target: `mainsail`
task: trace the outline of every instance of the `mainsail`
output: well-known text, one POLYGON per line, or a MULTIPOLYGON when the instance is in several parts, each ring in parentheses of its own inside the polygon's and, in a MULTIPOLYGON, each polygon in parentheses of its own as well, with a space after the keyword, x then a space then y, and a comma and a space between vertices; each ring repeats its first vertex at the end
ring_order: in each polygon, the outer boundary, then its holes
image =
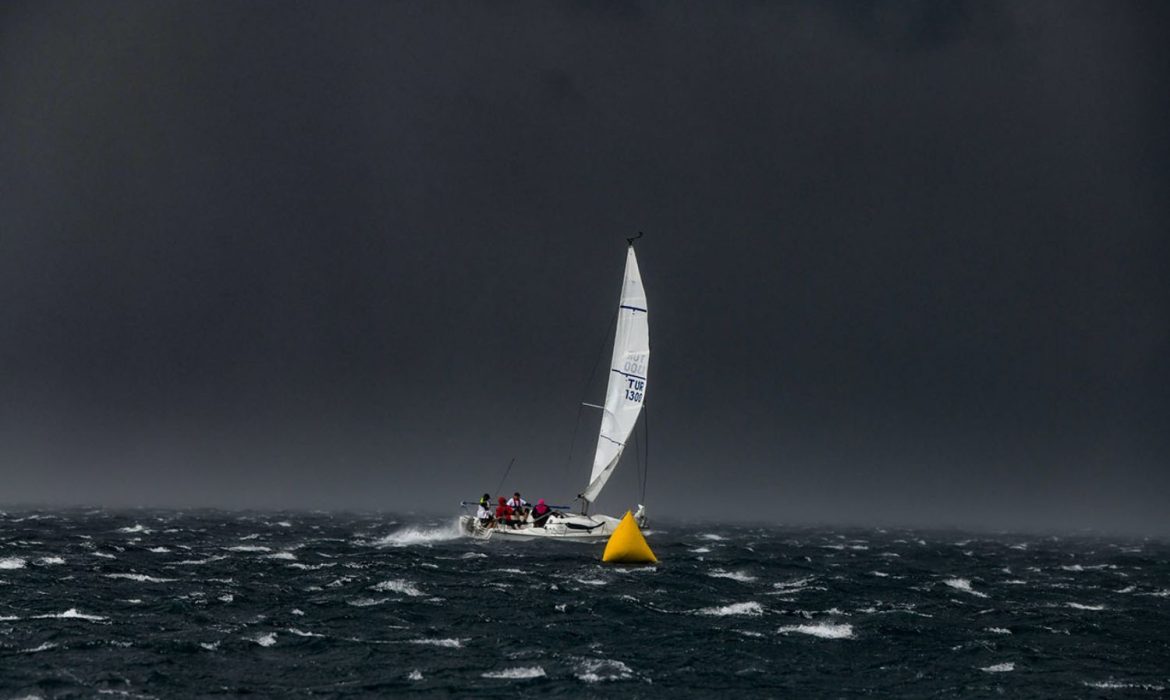
POLYGON ((626 442, 633 430, 642 408, 646 389, 649 354, 648 315, 646 298, 634 250, 632 243, 628 249, 623 285, 619 305, 611 367, 598 442, 589 484, 581 496, 590 503, 595 500, 612 474, 621 456, 626 442))

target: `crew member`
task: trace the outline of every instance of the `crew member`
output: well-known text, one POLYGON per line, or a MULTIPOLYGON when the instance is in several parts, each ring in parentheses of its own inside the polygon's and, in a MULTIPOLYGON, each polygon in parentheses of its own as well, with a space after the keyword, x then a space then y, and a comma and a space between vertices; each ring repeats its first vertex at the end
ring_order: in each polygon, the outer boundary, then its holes
POLYGON ((495 517, 497 522, 511 528, 515 527, 516 523, 514 519, 514 512, 512 508, 508 506, 504 497, 499 495, 498 500, 498 505, 495 511, 495 517))
POLYGON ((530 504, 522 498, 519 492, 515 492, 512 498, 507 501, 507 505, 511 507, 516 513, 518 518, 522 519, 527 516, 527 514, 530 504))
POLYGON ((494 519, 491 511, 488 506, 488 502, 485 494, 485 499, 481 500, 477 510, 476 517, 478 522, 481 527, 486 529, 494 526, 494 519))
POLYGON ((547 506, 544 499, 539 499, 537 504, 532 512, 533 518, 533 527, 543 528, 548 518, 552 513, 551 509, 547 506))

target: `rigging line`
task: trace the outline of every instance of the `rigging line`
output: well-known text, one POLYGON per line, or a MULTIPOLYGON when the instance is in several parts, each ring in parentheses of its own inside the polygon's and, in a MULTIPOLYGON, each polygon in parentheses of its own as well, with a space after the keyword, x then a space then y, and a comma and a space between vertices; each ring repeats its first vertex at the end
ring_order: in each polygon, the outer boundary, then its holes
MULTIPOLYGON (((616 325, 619 309, 615 309, 610 325, 610 329, 604 336, 596 354, 595 362, 582 393, 582 398, 586 397, 593 382, 607 343, 616 325)), ((569 451, 562 473, 566 476, 571 463, 579 428, 584 402, 578 404, 577 416, 571 440, 569 451)))
POLYGON ((642 472, 641 499, 641 503, 645 504, 646 485, 648 477, 649 455, 649 443, 650 443, 648 431, 648 405, 644 402, 642 411, 643 423, 644 443, 643 448, 645 452, 644 460, 645 462, 645 468, 642 472))
POLYGON ((495 492, 497 496, 501 494, 501 490, 503 485, 504 484, 509 473, 517 458, 513 457, 510 462, 503 476, 500 481, 495 492))
MULTIPOLYGON (((644 483, 642 462, 640 444, 636 429, 632 432, 633 444, 634 442, 633 449, 637 470, 637 482, 640 486, 644 483)), ((644 487, 642 489, 644 492, 644 487)))

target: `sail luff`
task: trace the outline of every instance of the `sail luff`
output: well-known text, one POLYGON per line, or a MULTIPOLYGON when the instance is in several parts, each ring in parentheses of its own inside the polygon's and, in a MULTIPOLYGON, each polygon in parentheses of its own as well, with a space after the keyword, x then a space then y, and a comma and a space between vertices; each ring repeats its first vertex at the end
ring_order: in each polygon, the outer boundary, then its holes
POLYGON ((601 425, 589 484, 581 496, 590 503, 596 499, 618 464, 626 441, 632 432, 641 411, 646 390, 649 353, 648 308, 634 249, 632 243, 627 250, 627 258, 619 306, 610 373, 601 425))

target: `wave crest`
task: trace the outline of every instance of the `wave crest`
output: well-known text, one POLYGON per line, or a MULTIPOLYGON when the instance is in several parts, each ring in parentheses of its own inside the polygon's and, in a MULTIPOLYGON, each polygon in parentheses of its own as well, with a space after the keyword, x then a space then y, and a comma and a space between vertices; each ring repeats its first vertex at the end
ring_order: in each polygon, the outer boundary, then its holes
POLYGON ((793 625, 781 627, 778 631, 782 633, 800 633, 826 639, 854 639, 852 624, 844 624, 816 623, 812 624, 793 625))

